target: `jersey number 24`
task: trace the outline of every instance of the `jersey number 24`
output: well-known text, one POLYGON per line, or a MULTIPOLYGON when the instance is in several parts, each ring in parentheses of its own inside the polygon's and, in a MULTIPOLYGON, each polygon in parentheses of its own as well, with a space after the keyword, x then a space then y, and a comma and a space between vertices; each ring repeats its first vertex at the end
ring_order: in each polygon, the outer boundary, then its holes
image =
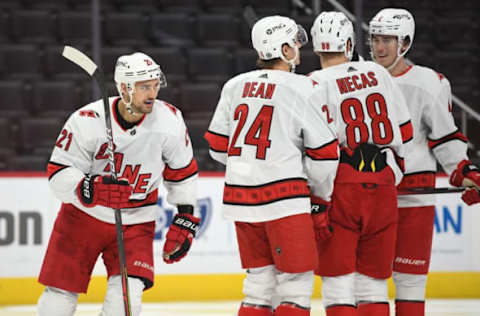
MULTIPOLYGON (((273 112, 273 106, 267 105, 263 105, 258 114, 246 133, 244 139, 244 144, 256 146, 256 158, 264 160, 266 156, 266 151, 271 145, 271 141, 269 138, 271 123, 273 112)), ((244 126, 248 115, 249 109, 248 105, 244 103, 237 106, 234 113, 234 120, 238 122, 228 152, 228 156, 241 156, 242 147, 236 147, 238 137, 244 126)))

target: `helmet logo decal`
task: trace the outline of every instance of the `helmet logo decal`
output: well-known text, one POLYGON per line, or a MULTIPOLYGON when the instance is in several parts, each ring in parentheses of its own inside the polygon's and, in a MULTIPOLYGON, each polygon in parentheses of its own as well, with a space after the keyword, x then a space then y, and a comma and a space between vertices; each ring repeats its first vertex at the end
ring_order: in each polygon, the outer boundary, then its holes
POLYGON ((144 60, 147 65, 148 66, 152 65, 152 61, 148 59, 144 59, 144 60))
POLYGON ((330 43, 328 42, 322 42, 321 45, 322 49, 324 49, 329 50, 330 48, 330 43))
POLYGON ((116 68, 118 66, 120 66, 128 68, 128 63, 124 62, 125 61, 118 60, 116 64, 116 68))
POLYGON ((270 35, 274 32, 278 30, 282 29, 287 26, 283 23, 280 24, 275 26, 273 26, 273 27, 266 30, 266 34, 270 35))
POLYGON ((410 16, 406 14, 397 14, 399 15, 394 15, 393 18, 396 19, 404 19, 402 18, 410 19, 410 16))

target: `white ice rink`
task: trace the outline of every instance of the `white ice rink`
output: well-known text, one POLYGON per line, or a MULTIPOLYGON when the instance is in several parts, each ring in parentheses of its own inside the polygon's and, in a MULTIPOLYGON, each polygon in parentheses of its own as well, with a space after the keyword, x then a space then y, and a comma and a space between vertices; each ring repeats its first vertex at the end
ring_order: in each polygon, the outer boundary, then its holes
MULTIPOLYGON (((161 303, 144 303, 143 308, 142 316, 235 316, 239 302, 237 301, 227 302, 224 301, 220 302, 205 302, 161 303)), ((480 316, 480 300, 468 300, 428 300, 426 306, 426 316, 480 316)), ((30 305, 28 306, 14 306, 0 307, 0 316, 31 316, 36 315, 35 306, 30 305)), ((98 304, 80 304, 74 316, 98 316, 101 306, 98 304)), ((311 316, 321 316, 325 315, 322 305, 320 300, 313 300, 311 316)), ((391 315, 394 316, 393 304, 391 304, 392 310, 391 315)))

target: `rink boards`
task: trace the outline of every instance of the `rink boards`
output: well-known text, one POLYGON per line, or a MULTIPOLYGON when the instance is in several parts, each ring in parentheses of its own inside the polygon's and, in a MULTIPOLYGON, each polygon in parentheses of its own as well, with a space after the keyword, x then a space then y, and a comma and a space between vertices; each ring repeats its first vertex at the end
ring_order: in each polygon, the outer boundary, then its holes
MULTIPOLYGON (((161 253, 165 232, 174 213, 173 207, 166 202, 163 191, 158 202, 158 216, 154 247, 156 280, 154 287, 144 294, 145 301, 202 300, 237 299, 242 297, 241 289, 244 276, 240 265, 233 224, 223 219, 221 208, 223 181, 222 174, 205 173, 200 176, 199 194, 196 208, 203 219, 199 234, 189 255, 178 264, 168 265, 161 260, 161 253)), ((36 301, 43 288, 36 280, 56 214, 61 203, 49 192, 47 179, 44 174, 0 174, 0 190, 2 198, 0 203, 0 304, 28 304, 36 301)), ((480 297, 480 223, 480 207, 469 207, 462 203, 458 194, 437 195, 435 229, 432 259, 427 291, 427 296, 432 298, 463 297, 480 297)), ((87 295, 82 295, 80 300, 84 302, 97 302, 103 299, 106 283, 103 263, 100 259, 94 270, 94 274, 87 295)), ((315 284, 315 296, 319 298, 321 283, 318 277, 315 284)), ((447 178, 439 177, 438 186, 447 186, 447 178)))

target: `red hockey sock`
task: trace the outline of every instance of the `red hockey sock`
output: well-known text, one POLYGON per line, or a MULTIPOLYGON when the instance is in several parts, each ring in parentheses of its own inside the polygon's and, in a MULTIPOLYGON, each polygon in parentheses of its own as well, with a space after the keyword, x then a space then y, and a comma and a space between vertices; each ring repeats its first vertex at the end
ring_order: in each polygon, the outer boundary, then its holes
POLYGON ((425 302, 423 301, 410 301, 396 300, 395 303, 396 316, 424 316, 425 314, 425 302))
POLYGON ((244 303, 242 303, 239 310, 238 315, 239 316, 273 316, 273 311, 271 306, 263 305, 259 305, 244 303))
POLYGON ((339 305, 335 306, 327 307, 326 311, 326 315, 329 316, 358 316, 357 309, 355 306, 351 305, 339 305))
POLYGON ((389 316, 390 314, 389 302, 375 302, 373 303, 359 303, 358 308, 358 315, 361 316, 389 316))
POLYGON ((293 303, 281 303, 275 310, 275 316, 310 316, 310 308, 305 308, 293 303))

